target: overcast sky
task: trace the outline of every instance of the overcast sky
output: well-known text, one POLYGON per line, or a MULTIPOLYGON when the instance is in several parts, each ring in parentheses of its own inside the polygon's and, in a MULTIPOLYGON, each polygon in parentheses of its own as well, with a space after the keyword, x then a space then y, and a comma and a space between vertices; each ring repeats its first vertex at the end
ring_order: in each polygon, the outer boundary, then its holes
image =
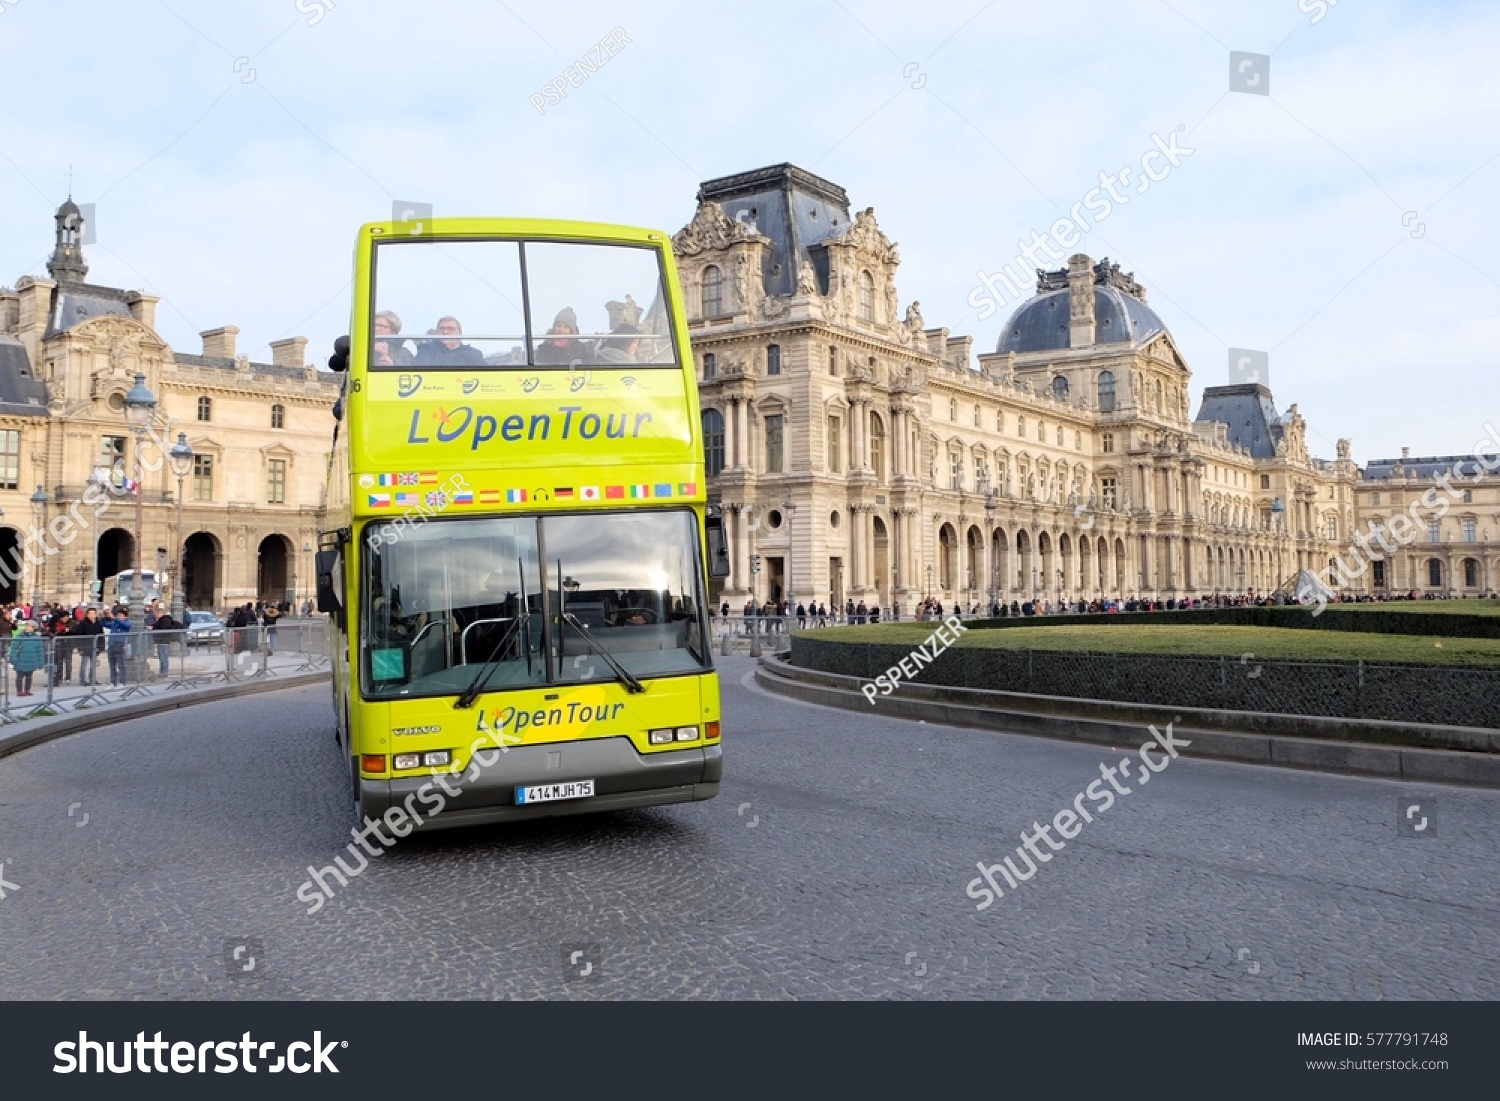
POLYGON ((901 247, 900 300, 920 299, 925 320, 993 349, 1009 307, 980 316, 977 273, 1015 264, 1019 242, 1048 229, 1111 175, 1171 138, 1183 152, 1143 193, 1131 186, 1074 248, 1133 270, 1194 369, 1194 391, 1228 381, 1228 348, 1267 350, 1277 406, 1300 404, 1314 452, 1332 458, 1336 437, 1353 437, 1356 457, 1465 452, 1499 414, 1495 376, 1500 339, 1500 239, 1492 199, 1500 183, 1500 5, 1333 0, 1001 0, 583 3, 486 0, 0 0, 0 65, 7 103, 0 126, 0 284, 45 271, 55 208, 67 193, 98 205, 89 281, 159 293, 158 329, 177 350, 199 352, 198 331, 234 323, 243 352, 268 361, 270 340, 305 334, 319 363, 347 324, 352 243, 359 223, 389 217, 393 200, 431 203, 438 215, 526 215, 594 219, 678 229, 692 217, 700 180, 788 160, 841 184, 901 247), (531 99, 614 31, 618 52, 557 104, 531 99), (1271 94, 1230 90, 1232 50, 1261 55, 1239 78, 1271 94))

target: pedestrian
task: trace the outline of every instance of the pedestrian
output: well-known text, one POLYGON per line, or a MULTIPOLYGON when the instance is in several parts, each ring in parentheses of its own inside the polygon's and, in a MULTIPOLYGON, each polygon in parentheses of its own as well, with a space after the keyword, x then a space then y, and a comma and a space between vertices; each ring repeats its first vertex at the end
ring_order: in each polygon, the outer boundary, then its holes
POLYGON ((128 683, 127 668, 127 637, 132 629, 127 610, 123 608, 116 608, 113 616, 102 624, 107 637, 106 649, 108 660, 111 686, 122 686, 128 683))
POLYGON ((76 648, 79 671, 79 684, 93 687, 97 684, 96 662, 104 628, 96 608, 91 607, 86 610, 84 619, 78 623, 73 632, 73 640, 76 648))
POLYGON ((796 606, 795 612, 797 619, 797 625, 799 629, 805 628, 807 615, 806 606, 800 602, 796 606))
POLYGON ((277 606, 269 603, 262 612, 262 624, 266 630, 267 655, 273 654, 277 636, 277 624, 281 614, 277 606))
POLYGON ((36 624, 28 619, 17 628, 10 647, 10 662, 16 674, 16 695, 21 698, 33 695, 31 689, 34 672, 45 664, 46 658, 45 646, 42 639, 36 635, 36 624))
POLYGON ((154 636, 160 676, 164 677, 168 675, 169 667, 170 644, 173 638, 173 632, 180 630, 179 626, 173 619, 169 612, 163 612, 156 620, 150 629, 154 632, 162 632, 154 636))

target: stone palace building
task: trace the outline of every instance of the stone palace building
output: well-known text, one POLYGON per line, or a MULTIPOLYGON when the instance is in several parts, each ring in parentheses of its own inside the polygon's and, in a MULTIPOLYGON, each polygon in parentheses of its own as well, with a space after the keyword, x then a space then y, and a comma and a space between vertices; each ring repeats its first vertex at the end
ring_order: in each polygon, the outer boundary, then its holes
POLYGON ((176 573, 177 549, 185 546, 184 590, 189 608, 216 609, 253 599, 300 601, 314 592, 313 551, 321 521, 338 377, 307 365, 305 337, 273 341, 271 363, 254 362, 236 350, 236 327, 204 331, 201 355, 173 351, 155 330, 156 296, 86 283, 82 212, 70 199, 57 210, 54 248, 45 279, 25 276, 0 296, 0 601, 83 598, 93 581, 112 577, 133 564, 136 496, 128 493, 114 498, 98 520, 93 506, 76 509, 90 524, 50 554, 21 555, 19 542, 35 523, 56 521, 80 501, 96 468, 111 470, 114 481, 135 475, 135 441, 124 420, 125 397, 140 372, 159 402, 154 432, 169 445, 184 431, 196 458, 184 485, 183 528, 176 530, 177 481, 168 463, 144 477, 143 567, 176 573))
MULTIPOLYGON (((726 508, 734 565, 717 596, 737 609, 747 598, 901 605, 904 615, 929 594, 948 606, 1138 596, 1180 599, 1274 589, 1303 569, 1325 577, 1357 529, 1420 485, 1432 460, 1355 465, 1348 440, 1339 440, 1333 459, 1313 458, 1296 404, 1279 413, 1269 389, 1255 382, 1206 388, 1194 417, 1189 368, 1142 286, 1114 265, 1075 254, 1061 270, 1039 271, 1036 293, 1010 316, 996 350, 975 355, 971 338, 926 325, 916 301, 901 310, 896 287, 900 256, 869 208, 854 214, 842 187, 787 163, 704 182, 693 220, 674 237, 700 381, 710 495, 726 508), (1404 489, 1372 490, 1395 477, 1404 489)), ((1427 540, 1343 589, 1479 595, 1495 588, 1500 479, 1490 476, 1427 540)))

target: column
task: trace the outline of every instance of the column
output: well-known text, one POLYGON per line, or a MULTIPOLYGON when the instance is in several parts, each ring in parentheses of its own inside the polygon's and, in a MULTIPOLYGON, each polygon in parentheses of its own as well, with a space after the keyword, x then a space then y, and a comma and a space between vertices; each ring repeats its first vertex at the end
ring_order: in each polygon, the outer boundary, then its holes
POLYGON ((867 452, 864 441, 864 418, 863 414, 864 400, 854 399, 849 404, 851 460, 849 466, 851 472, 864 469, 867 462, 867 452))
POLYGON ((745 517, 745 505, 733 504, 728 506, 735 518, 733 581, 735 591, 748 592, 750 588, 749 559, 749 539, 745 517))
POLYGON ((735 407, 736 427, 737 466, 743 468, 749 466, 749 444, 747 427, 748 421, 748 412, 747 403, 743 400, 738 400, 735 407))
POLYGON ((724 401, 725 445, 725 469, 731 469, 737 466, 738 427, 737 422, 737 402, 731 399, 724 401))
POLYGON ((844 588, 846 592, 850 592, 859 587, 859 505, 849 505, 849 566, 844 577, 844 588))

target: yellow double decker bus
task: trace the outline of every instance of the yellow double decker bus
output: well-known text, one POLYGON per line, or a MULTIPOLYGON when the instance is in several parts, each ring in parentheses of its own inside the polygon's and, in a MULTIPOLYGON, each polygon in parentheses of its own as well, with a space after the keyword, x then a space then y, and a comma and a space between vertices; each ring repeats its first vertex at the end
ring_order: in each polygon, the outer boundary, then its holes
POLYGON ((336 624, 335 711, 358 816, 410 818, 415 829, 704 800, 717 795, 722 769, 719 690, 710 645, 705 574, 728 572, 722 522, 706 504, 701 424, 681 292, 665 233, 603 224, 511 219, 438 219, 427 224, 377 223, 361 227, 356 253, 352 323, 329 365, 347 373, 330 470, 331 529, 319 535, 318 602, 336 624))

